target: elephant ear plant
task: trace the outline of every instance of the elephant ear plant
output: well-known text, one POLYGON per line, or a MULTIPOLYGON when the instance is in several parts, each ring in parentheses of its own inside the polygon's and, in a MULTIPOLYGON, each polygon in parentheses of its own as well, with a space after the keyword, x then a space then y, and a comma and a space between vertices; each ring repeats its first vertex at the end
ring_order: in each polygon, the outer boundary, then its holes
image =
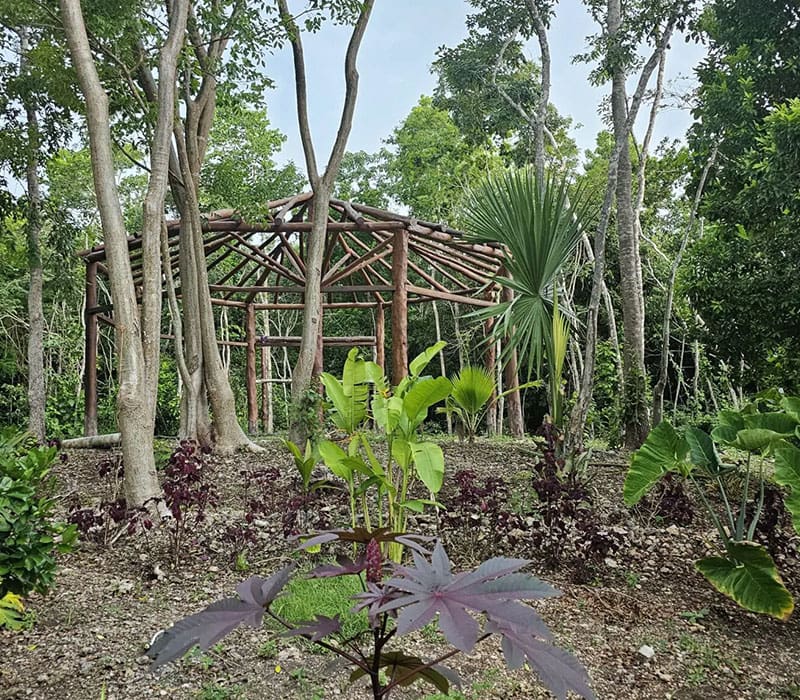
POLYGON ((353 611, 367 610, 370 627, 354 636, 345 637, 339 617, 317 616, 315 620, 292 625, 270 608, 292 576, 292 564, 266 579, 252 576, 237 586, 238 598, 225 598, 178 622, 157 637, 148 651, 154 668, 178 659, 196 645, 207 649, 242 624, 259 628, 265 615, 284 629, 283 636, 304 638, 344 659, 351 666, 350 683, 366 678, 374 700, 388 699, 396 688, 423 681, 446 695, 452 684, 459 685, 458 675, 441 663, 461 652, 470 653, 478 643, 498 635, 507 666, 516 670, 526 663, 556 697, 565 700, 571 691, 586 699, 594 698, 585 669, 575 657, 552 644, 552 635, 535 609, 518 601, 535 600, 559 595, 555 588, 520 570, 530 562, 524 559, 492 558, 471 572, 453 573, 449 557, 438 540, 430 552, 423 547, 424 538, 393 533, 384 528, 372 532, 361 528, 323 532, 305 541, 305 548, 336 542, 356 545, 359 555, 353 559, 340 558, 336 565, 327 564, 310 571, 309 577, 357 576, 364 592, 355 595, 353 611), (433 619, 452 648, 429 660, 395 646, 398 637, 422 628, 433 619), (381 543, 399 543, 411 549, 413 563, 401 567, 383 557, 381 543))
POLYGON ((720 411, 716 428, 709 434, 695 427, 688 427, 681 434, 667 422, 662 422, 651 432, 643 446, 634 455, 624 484, 624 499, 628 506, 635 505, 651 487, 668 473, 678 474, 693 486, 720 536, 725 551, 721 556, 704 557, 696 562, 696 567, 717 590, 730 597, 745 609, 786 620, 793 611, 794 603, 767 549, 753 540, 764 502, 765 471, 774 459, 774 480, 789 490, 785 503, 792 516, 794 528, 800 532, 800 425, 800 398, 779 398, 774 410, 760 411, 757 402, 739 411, 720 411), (725 462, 717 447, 724 449, 724 454, 743 455, 744 471, 741 480, 741 496, 738 503, 733 502, 730 492, 730 477, 742 468, 736 464, 725 462), (708 497, 709 487, 718 491, 721 505, 715 509, 708 497))
MULTIPOLYGON (((347 436, 343 445, 330 440, 321 440, 317 448, 325 465, 348 484, 351 508, 351 526, 356 527, 359 506, 364 525, 369 529, 375 519, 379 527, 387 526, 397 532, 404 532, 408 510, 421 512, 425 506, 435 504, 434 498, 441 488, 444 475, 444 457, 441 449, 436 443, 422 439, 420 430, 432 407, 446 399, 451 393, 451 382, 445 377, 432 377, 421 374, 429 363, 446 345, 443 341, 430 347, 409 363, 409 374, 395 387, 390 387, 377 363, 364 360, 357 349, 350 350, 340 379, 329 373, 322 373, 320 378, 325 388, 331 419, 337 428, 347 436), (387 448, 383 462, 377 458, 368 429, 370 419, 385 436, 387 448), (432 496, 428 499, 409 498, 410 489, 417 480, 421 481, 432 496)), ((400 561, 402 545, 392 542, 387 546, 394 561, 400 561)))

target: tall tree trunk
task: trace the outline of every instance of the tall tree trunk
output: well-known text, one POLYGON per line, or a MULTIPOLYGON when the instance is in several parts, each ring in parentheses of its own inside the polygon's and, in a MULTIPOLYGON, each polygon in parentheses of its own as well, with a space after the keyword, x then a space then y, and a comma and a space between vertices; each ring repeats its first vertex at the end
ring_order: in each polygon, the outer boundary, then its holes
MULTIPOLYGON (((616 193, 616 221, 619 244, 619 262, 623 323, 623 415, 624 445, 630 449, 638 448, 644 441, 649 430, 649 417, 647 401, 647 378, 644 360, 644 305, 639 242, 634 217, 629 137, 630 133, 627 127, 627 103, 624 66, 616 65, 613 72, 611 104, 616 144, 624 144, 619 148, 616 193)), ((620 30, 620 0, 609 0, 608 32, 610 37, 615 37, 620 30)))
POLYGON ((90 48, 79 0, 60 0, 61 15, 72 59, 86 105, 87 119, 94 184, 103 228, 116 326, 119 389, 117 400, 117 414, 122 437, 122 448, 125 465, 125 493, 129 503, 140 505, 154 500, 161 503, 161 491, 156 474, 153 446, 155 414, 158 382, 161 308, 161 275, 160 240, 169 158, 169 143, 175 103, 175 77, 178 57, 183 44, 189 2, 181 0, 172 3, 169 19, 169 34, 159 57, 158 113, 152 140, 150 158, 151 172, 143 208, 141 310, 137 304, 122 210, 116 186, 107 94, 101 84, 90 48))
MULTIPOLYGON (((291 17, 286 0, 278 0, 278 7, 291 43, 293 56, 298 123, 309 179, 313 193, 312 226, 306 250, 305 306, 303 314, 302 337, 297 362, 292 375, 292 402, 296 409, 301 406, 305 393, 311 388, 318 340, 322 323, 321 275, 323 266, 328 215, 331 195, 351 129, 358 89, 359 76, 356 65, 358 54, 375 0, 364 0, 345 55, 345 97, 337 134, 324 173, 320 176, 308 116, 308 101, 303 47, 299 28, 291 17)), ((290 426, 290 438, 297 444, 305 444, 307 428, 299 418, 300 412, 296 410, 290 426)))
MULTIPOLYGON (((44 339, 43 282, 43 270, 40 238, 41 230, 41 196, 38 169, 40 139, 37 112, 29 93, 24 99, 27 127, 26 160, 27 210, 26 237, 29 274, 28 310, 29 332, 27 347, 28 381, 28 431, 40 442, 44 443, 46 432, 45 417, 46 393, 43 343, 44 339)), ((20 74, 24 75, 28 69, 27 65, 29 46, 28 28, 22 28, 19 33, 20 39, 20 74)))
MULTIPOLYGON (((651 76, 668 44, 674 27, 674 19, 669 19, 651 55, 641 70, 635 92, 630 101, 625 119, 626 135, 624 139, 615 138, 615 145, 609 160, 609 169, 605 194, 594 238, 594 254, 595 258, 590 299, 587 311, 584 364, 577 398, 570 415, 565 447, 568 453, 582 448, 586 420, 593 393, 599 311, 604 284, 606 239, 617 183, 619 163, 621 151, 628 148, 627 133, 631 131, 651 76)), ((618 31, 621 21, 619 0, 608 0, 608 30, 610 35, 612 26, 618 31)))

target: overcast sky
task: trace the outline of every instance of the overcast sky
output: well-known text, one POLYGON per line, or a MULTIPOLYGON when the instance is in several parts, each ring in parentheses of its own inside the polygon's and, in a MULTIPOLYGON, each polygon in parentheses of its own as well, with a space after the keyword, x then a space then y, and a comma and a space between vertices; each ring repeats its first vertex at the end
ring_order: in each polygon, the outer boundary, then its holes
MULTIPOLYGON (((453 47, 466 36, 465 18, 470 8, 466 0, 377 0, 358 58, 360 78, 359 95, 348 150, 375 151, 423 95, 432 93, 435 81, 429 70, 437 48, 444 45, 453 47)), ((586 37, 595 32, 596 27, 579 0, 561 0, 549 34, 553 66, 551 100, 561 114, 572 116, 576 125, 571 134, 581 149, 592 148, 597 132, 604 127, 597 108, 608 91, 608 86, 594 87, 587 81, 591 66, 572 63, 572 57, 586 49, 586 37)), ((343 59, 350 29, 327 24, 318 34, 303 34, 308 79, 310 120, 320 168, 326 162, 338 123, 343 93, 343 59)), ((287 46, 271 59, 268 70, 277 87, 266 96, 271 123, 289 137, 281 155, 304 167, 296 119, 291 50, 287 46)), ((667 62, 667 79, 676 90, 685 91, 693 86, 692 69, 703 54, 702 47, 675 38, 667 62)), ((689 113, 669 106, 660 114, 656 137, 682 137, 691 121, 689 113)), ((534 59, 538 58, 536 47, 531 43, 528 53, 534 59)), ((638 133, 644 128, 640 121, 638 133)))

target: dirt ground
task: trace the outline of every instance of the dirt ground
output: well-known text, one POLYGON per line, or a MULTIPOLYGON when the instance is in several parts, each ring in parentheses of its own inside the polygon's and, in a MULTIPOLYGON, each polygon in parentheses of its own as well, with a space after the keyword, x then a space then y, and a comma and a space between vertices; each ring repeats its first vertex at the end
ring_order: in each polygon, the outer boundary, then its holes
MULTIPOLYGON (((196 654, 151 675, 144 652, 156 632, 218 598, 234 594, 235 584, 248 575, 235 571, 217 536, 228 524, 242 521, 242 471, 276 466, 281 474, 273 483, 276 512, 293 493, 293 468, 279 441, 273 441, 264 454, 209 459, 211 478, 219 493, 219 504, 205 524, 191 531, 199 546, 177 568, 168 563, 163 535, 120 537, 110 548, 87 541, 63 558, 52 593, 27 600, 36 624, 18 634, 0 630, 0 700, 129 700, 164 697, 179 699, 366 698, 365 686, 346 684, 349 673, 329 654, 308 654, 297 640, 273 637, 252 629, 237 631, 208 653, 196 654)), ((558 643, 576 654, 588 669, 599 699, 759 699, 800 698, 800 613, 785 623, 744 612, 712 589, 693 568, 693 560, 717 548, 714 531, 698 516, 690 526, 668 525, 646 513, 629 513, 621 504, 624 461, 616 454, 599 454, 589 468, 593 500, 604 523, 618 535, 622 546, 593 567, 588 582, 578 583, 570 567, 552 569, 538 562, 522 541, 512 555, 534 559, 533 572, 557 586, 564 595, 536 605, 555 634, 558 643)), ((457 656, 448 662, 463 679, 462 698, 549 698, 530 671, 506 672, 498 645, 491 638, 468 656, 457 656)), ((506 475, 525 498, 525 482, 513 476, 532 467, 531 445, 484 441, 471 445, 443 442, 449 476, 465 467, 486 475, 506 475)), ((78 495, 85 505, 103 496, 96 463, 109 457, 107 452, 74 451, 57 470, 63 507, 78 495)), ((250 573, 267 575, 293 555, 293 544, 285 539, 280 512, 259 521, 259 548, 249 556, 250 573)), ((794 597, 800 594, 800 569, 795 538, 779 566, 794 597)), ((438 636, 422 630, 404 648, 431 655, 444 649, 438 636)), ((477 524, 469 542, 492 552, 494 535, 477 524)), ((427 687, 417 686, 397 697, 436 698, 427 687)), ((336 505, 330 506, 330 519, 337 519, 336 505)))

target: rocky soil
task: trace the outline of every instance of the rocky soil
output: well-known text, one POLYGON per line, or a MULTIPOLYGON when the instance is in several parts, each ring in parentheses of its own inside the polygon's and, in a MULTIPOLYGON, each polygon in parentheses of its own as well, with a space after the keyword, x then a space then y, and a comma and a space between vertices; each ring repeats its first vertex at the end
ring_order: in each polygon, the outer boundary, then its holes
MULTIPOLYGON (((266 443, 267 453, 207 460, 220 501, 205 523, 190 530, 190 551, 177 566, 170 560, 165 533, 119 537, 110 547, 83 541, 74 553, 63 557, 55 586, 48 596, 33 596, 27 601, 34 625, 18 634, 0 630, 0 700, 135 700, 161 697, 205 700, 295 698, 366 698, 365 686, 346 684, 349 673, 329 654, 308 653, 303 641, 276 637, 251 629, 239 630, 207 653, 195 654, 152 675, 144 651, 157 631, 232 591, 246 574, 236 571, 222 534, 229 525, 243 522, 243 471, 277 466, 281 475, 271 481, 274 514, 258 519, 259 543, 247 556, 250 573, 267 574, 296 554, 284 535, 283 509, 296 490, 292 464, 278 441, 266 443)), ((448 535, 450 555, 463 566, 498 551, 534 560, 533 572, 559 587, 564 595, 537 606, 561 645, 575 653, 588 668, 599 699, 759 699, 800 698, 800 614, 785 623, 743 612, 709 587, 693 567, 693 560, 717 548, 715 534, 698 514, 691 525, 669 524, 645 510, 630 514, 620 502, 625 461, 615 454, 595 455, 588 469, 593 505, 618 548, 576 570, 567 546, 561 566, 547 566, 525 531, 524 506, 529 498, 533 445, 483 441, 473 445, 444 442, 449 478, 459 469, 470 469, 481 475, 504 476, 512 486, 512 500, 522 513, 521 528, 511 534, 494 532, 479 516, 463 531, 448 535)), ((457 656, 449 662, 462 677, 461 697, 470 698, 549 698, 529 671, 506 672, 498 646, 489 638, 469 656, 457 656)), ((103 483, 97 474, 97 462, 109 458, 106 452, 76 451, 57 469, 63 508, 78 496, 85 505, 103 497, 103 483)), ((783 535, 781 570, 796 598, 800 591, 800 570, 796 542, 788 530, 783 535)), ((425 656, 445 650, 438 633, 425 629, 404 646, 425 656)), ((333 497, 324 505, 323 518, 333 525, 344 525, 346 517, 333 497)), ((400 697, 434 698, 427 689, 417 685, 400 697)), ((452 482, 441 496, 444 501, 453 495, 452 482)))

